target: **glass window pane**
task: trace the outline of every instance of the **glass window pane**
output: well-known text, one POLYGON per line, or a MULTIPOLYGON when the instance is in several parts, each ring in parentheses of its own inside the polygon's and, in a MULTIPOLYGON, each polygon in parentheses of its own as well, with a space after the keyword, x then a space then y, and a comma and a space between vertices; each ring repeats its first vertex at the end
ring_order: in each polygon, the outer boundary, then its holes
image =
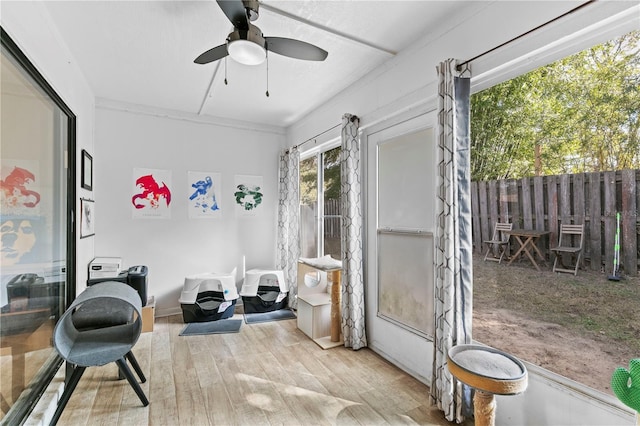
POLYGON ((640 78, 640 31, 634 31, 559 60, 472 95, 471 100, 471 160, 473 231, 476 248, 473 269, 473 338, 482 343, 510 353, 535 365, 612 396, 611 376, 617 367, 626 367, 640 352, 640 281, 637 272, 637 206, 633 199, 638 197, 637 187, 640 148, 637 130, 640 124, 640 93, 637 82, 640 78), (514 229, 502 261, 498 250, 481 242, 491 239, 495 223, 510 222, 514 229), (583 231, 583 238, 560 238, 562 225, 578 225, 583 231), (528 244, 528 238, 516 235, 517 231, 542 231, 546 234, 528 244), (613 273, 614 263, 625 270, 625 280, 618 282, 607 281, 613 273), (580 248, 576 254, 558 254, 552 249, 561 245, 580 248), (617 239, 616 213, 629 224, 626 240, 623 224, 617 239))
POLYGON ((318 196, 318 164, 317 157, 315 156, 300 161, 300 227, 301 249, 301 257, 305 257, 314 258, 318 256, 318 241, 317 237, 318 233, 318 216, 317 212, 318 196))
POLYGON ((323 223, 323 239, 324 255, 330 255, 335 259, 341 259, 341 221, 340 198, 340 187, 341 183, 340 174, 340 156, 341 148, 337 147, 323 153, 323 192, 324 196, 323 223))
POLYGON ((33 388, 29 383, 55 360, 55 351, 52 344, 53 327, 65 307, 67 208, 67 174, 64 161, 68 146, 68 117, 3 46, 1 60, 1 144, 0 149, 1 191, 0 210, 2 247, 0 261, 0 359, 1 365, 0 392, 2 407, 0 418, 6 420, 11 417, 12 409, 28 402, 16 404, 17 399, 33 388))

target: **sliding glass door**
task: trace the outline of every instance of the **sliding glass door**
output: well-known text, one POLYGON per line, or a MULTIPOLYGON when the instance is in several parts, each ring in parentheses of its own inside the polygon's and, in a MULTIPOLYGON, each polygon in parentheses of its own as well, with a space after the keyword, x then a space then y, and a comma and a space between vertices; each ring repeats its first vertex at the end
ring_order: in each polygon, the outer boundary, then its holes
POLYGON ((53 327, 66 308, 69 297, 76 290, 73 284, 74 231, 72 214, 75 196, 74 183, 75 179, 73 155, 75 148, 75 116, 3 30, 0 68, 1 98, 0 164, 1 168, 0 215, 1 222, 0 293, 0 419, 7 424, 17 424, 27 415, 61 363, 52 345, 53 327))

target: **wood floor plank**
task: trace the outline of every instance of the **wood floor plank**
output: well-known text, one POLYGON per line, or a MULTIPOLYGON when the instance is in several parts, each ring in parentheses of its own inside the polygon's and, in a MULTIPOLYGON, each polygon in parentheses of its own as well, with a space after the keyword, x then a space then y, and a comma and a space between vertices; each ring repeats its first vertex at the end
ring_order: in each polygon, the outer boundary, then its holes
POLYGON ((336 397, 351 401, 354 403, 367 403, 360 395, 357 389, 347 385, 339 376, 330 375, 328 376, 317 376, 318 381, 325 387, 330 394, 336 397))
POLYGON ((98 385, 97 393, 91 411, 91 417, 95 420, 95 424, 104 425, 114 425, 118 423, 118 419, 122 410, 124 390, 123 382, 112 380, 102 380, 98 385), (114 406, 119 409, 114 410, 114 406))
POLYGON ((351 425, 448 425, 441 412, 429 405, 429 390, 427 386, 394 366, 367 348, 356 351, 342 347, 323 350, 297 328, 295 319, 255 324, 243 323, 239 333, 219 334, 199 336, 178 336, 184 326, 181 315, 156 319, 153 332, 142 334, 133 351, 148 381, 140 385, 151 403, 144 408, 126 380, 117 380, 117 368, 115 364, 87 369, 59 423, 64 426, 107 425, 149 425, 246 426, 351 425))
POLYGON ((161 350, 155 343, 153 346, 154 350, 152 357, 151 365, 149 369, 149 374, 148 397, 151 400, 164 400, 172 398, 175 399, 175 386, 173 370, 173 363, 170 357, 169 358, 163 357, 156 359, 155 355, 157 351, 161 350))
POLYGON ((374 388, 366 379, 366 377, 358 373, 359 369, 358 363, 353 363, 350 358, 359 356, 352 354, 357 354, 363 351, 368 351, 368 349, 362 349, 356 352, 350 350, 342 347, 338 347, 329 350, 330 354, 323 358, 319 359, 334 375, 341 378, 345 383, 348 386, 358 389, 362 392, 373 390, 374 388))
POLYGON ((265 372, 256 360, 250 360, 254 362, 254 367, 245 369, 245 371, 237 373, 236 377, 240 381, 246 382, 250 391, 245 396, 246 401, 263 411, 268 421, 271 425, 278 424, 295 424, 296 417, 292 411, 297 408, 288 403, 289 399, 283 390, 288 386, 277 381, 271 380, 266 376, 265 372))
POLYGON ((233 425, 240 424, 236 416, 235 412, 224 385, 216 385, 202 389, 205 400, 205 405, 209 420, 209 425, 233 425))
POLYGON ((208 416, 206 412, 203 408, 205 405, 205 399, 201 388, 199 384, 198 377, 195 369, 191 368, 181 369, 181 374, 175 374, 176 397, 178 412, 178 416, 180 423, 186 425, 206 425, 208 422, 208 416))
POLYGON ((177 403, 175 398, 169 398, 165 399, 150 400, 149 411, 149 425, 154 426, 180 425, 178 415, 177 403))
MULTIPOLYGON (((86 369, 83 375, 63 411, 59 421, 59 424, 76 426, 87 425, 91 414, 92 408, 97 397, 97 391, 99 383, 104 380, 113 380, 113 373, 118 374, 109 365, 99 367, 90 367, 86 369)), ((113 408, 119 411, 119 406, 113 408)))
POLYGON ((278 383, 284 384, 295 385, 295 380, 291 378, 286 370, 285 370, 272 352, 268 352, 259 358, 257 362, 259 366, 264 372, 268 379, 278 383))
POLYGON ((345 414, 349 414, 353 418, 362 425, 372 425, 370 426, 379 425, 387 425, 388 423, 377 411, 367 404, 360 404, 349 406, 344 409, 345 414))
MULTIPOLYGON (((453 424, 447 421, 444 416, 444 413, 440 411, 434 406, 427 405, 422 405, 406 413, 410 417, 414 420, 416 424, 422 425, 445 426, 449 426, 453 424)), ((473 419, 466 419, 460 426, 473 426, 474 423, 473 419)))
POLYGON ((256 407, 248 402, 238 404, 234 404, 234 409, 236 417, 238 424, 243 425, 269 426, 269 422, 266 416, 262 410, 256 407))
POLYGON ((230 400, 235 408, 236 407, 242 404, 246 401, 245 394, 250 391, 249 385, 245 382, 238 379, 237 375, 239 371, 241 371, 242 365, 239 366, 233 359, 226 359, 216 362, 221 375, 230 400))

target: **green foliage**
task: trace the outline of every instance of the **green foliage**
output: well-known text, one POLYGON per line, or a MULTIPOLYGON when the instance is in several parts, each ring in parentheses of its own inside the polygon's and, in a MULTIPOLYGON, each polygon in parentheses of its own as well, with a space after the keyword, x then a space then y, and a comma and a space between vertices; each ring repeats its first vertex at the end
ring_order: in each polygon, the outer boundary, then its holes
POLYGON ((324 162, 324 196, 325 200, 336 199, 340 199, 340 185, 341 181, 340 176, 340 156, 341 148, 338 147, 325 152, 323 156, 324 162))
MULTIPOLYGON (((325 200, 336 199, 340 199, 340 156, 341 148, 338 147, 322 153, 321 157, 323 162, 324 187, 323 187, 325 200)), ((318 188, 317 184, 318 174, 318 157, 314 156, 301 161, 300 164, 300 199, 302 204, 314 204, 317 200, 317 196, 318 188)))
POLYGON ((640 31, 634 31, 609 42, 596 46, 475 94, 471 98, 471 158, 472 180, 518 178, 528 176, 614 170, 640 167, 640 31))
POLYGON ((317 200, 317 157, 311 157, 300 161, 299 177, 300 181, 300 203, 306 205, 313 205, 317 200))

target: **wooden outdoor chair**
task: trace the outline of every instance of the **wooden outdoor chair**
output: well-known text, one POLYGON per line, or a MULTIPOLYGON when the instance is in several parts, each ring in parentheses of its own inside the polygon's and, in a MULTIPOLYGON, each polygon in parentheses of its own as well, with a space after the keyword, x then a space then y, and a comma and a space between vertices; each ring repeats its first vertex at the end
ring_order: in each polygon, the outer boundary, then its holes
POLYGON ((553 267, 553 272, 559 272, 572 273, 576 276, 579 267, 583 248, 584 238, 584 225, 575 225, 561 224, 559 236, 558 246, 550 249, 556 254, 553 267), (564 254, 568 254, 570 258, 576 257, 575 265, 565 266, 562 258, 564 254), (579 240, 579 244, 575 245, 575 240, 579 240), (557 265, 559 261, 560 266, 557 265))
POLYGON ((495 224, 493 235, 491 239, 483 242, 488 245, 488 248, 484 258, 485 261, 489 260, 492 261, 501 262, 508 248, 510 236, 507 232, 512 230, 513 224, 511 223, 498 223, 495 224), (492 257, 488 256, 492 252, 494 253, 492 257))

